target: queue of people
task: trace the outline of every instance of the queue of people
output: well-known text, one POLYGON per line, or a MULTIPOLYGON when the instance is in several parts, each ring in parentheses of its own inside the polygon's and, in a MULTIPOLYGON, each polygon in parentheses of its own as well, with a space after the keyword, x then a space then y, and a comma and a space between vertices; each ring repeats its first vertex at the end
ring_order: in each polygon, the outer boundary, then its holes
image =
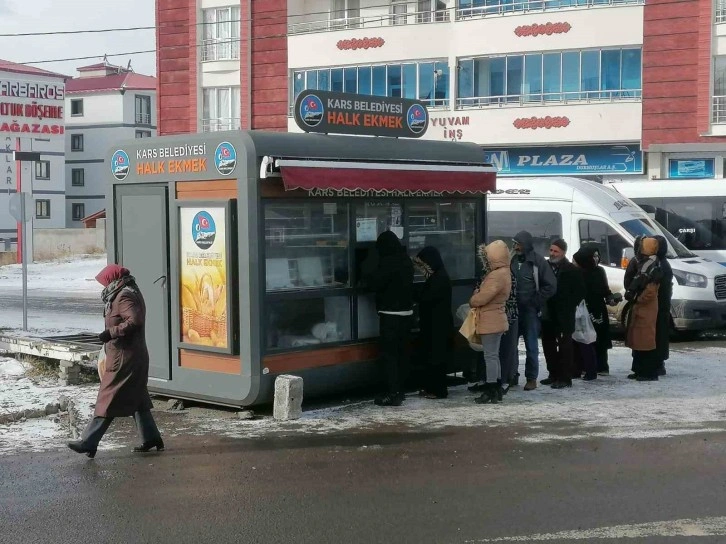
MULTIPOLYGON (((501 402, 511 387, 519 385, 519 338, 523 338, 526 349, 524 391, 533 391, 538 385, 540 339, 548 373, 539 383, 560 389, 572 387, 573 379, 593 380, 609 374, 608 351, 613 347, 607 307, 619 304, 624 298, 609 289, 606 273, 600 262, 600 249, 596 243, 586 243, 568 260, 568 244, 563 238, 552 241, 548 260, 535 251, 532 236, 524 230, 513 237, 511 250, 503 240, 497 240, 479 247, 482 274, 469 301, 471 317, 475 324, 474 340, 469 342, 481 355, 470 391, 480 393, 474 401, 481 404, 501 402)), ((417 360, 423 369, 417 381, 421 384, 419 395, 429 399, 447 398, 446 371, 453 344, 452 287, 443 260, 436 247, 425 247, 411 260, 394 232, 386 231, 377 239, 378 265, 367 273, 368 284, 375 290, 380 323, 380 356, 387 378, 385 392, 374 400, 378 406, 400 406, 405 399, 404 384, 408 378, 410 333, 414 305, 418 304, 420 344, 417 360), (414 288, 414 270, 418 270, 426 280, 414 288)), ((632 373, 627 377, 640 381, 652 381, 665 374, 665 362, 668 358, 672 272, 666 258, 667 242, 663 237, 639 237, 634 245, 635 256, 629 264, 624 280, 626 305, 622 313, 627 345, 633 355, 632 373)))

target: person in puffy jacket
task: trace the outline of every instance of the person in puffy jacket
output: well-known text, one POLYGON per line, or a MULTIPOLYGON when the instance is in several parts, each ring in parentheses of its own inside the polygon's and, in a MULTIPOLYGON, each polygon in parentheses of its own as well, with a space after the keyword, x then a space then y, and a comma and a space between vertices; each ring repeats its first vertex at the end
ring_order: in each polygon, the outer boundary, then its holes
POLYGON ((469 303, 471 307, 476 309, 477 315, 476 328, 481 338, 486 370, 486 376, 482 395, 476 399, 476 403, 496 403, 502 400, 502 381, 499 349, 502 336, 509 328, 505 307, 506 302, 510 295, 511 289, 511 273, 509 267, 509 251, 507 246, 502 240, 496 240, 488 245, 479 247, 479 253, 483 267, 483 278, 478 290, 473 295, 469 303))
POLYGON ((406 253, 396 234, 390 231, 385 231, 377 237, 376 248, 378 257, 376 266, 364 273, 366 283, 376 294, 376 308, 379 315, 380 345, 380 356, 386 378, 387 392, 375 399, 375 404, 381 406, 400 406, 405 398, 404 387, 409 361, 409 344, 411 333, 411 323, 413 312, 413 263, 406 253))
POLYGON ((423 285, 414 292, 414 300, 419 304, 419 324, 421 348, 421 358, 424 365, 423 388, 420 394, 426 398, 438 399, 447 397, 446 373, 450 343, 452 339, 453 326, 452 303, 452 288, 450 279, 439 252, 435 247, 427 246, 421 250, 413 260, 415 266, 425 278, 423 285))
POLYGON ((515 275, 517 284, 518 328, 517 336, 523 336, 526 350, 525 376, 526 382, 525 391, 536 389, 539 372, 539 356, 538 341, 541 330, 541 316, 547 300, 554 295, 557 289, 557 281, 552 270, 545 259, 539 254, 534 251, 533 237, 528 231, 521 231, 514 238, 514 257, 511 261, 511 270, 515 275))

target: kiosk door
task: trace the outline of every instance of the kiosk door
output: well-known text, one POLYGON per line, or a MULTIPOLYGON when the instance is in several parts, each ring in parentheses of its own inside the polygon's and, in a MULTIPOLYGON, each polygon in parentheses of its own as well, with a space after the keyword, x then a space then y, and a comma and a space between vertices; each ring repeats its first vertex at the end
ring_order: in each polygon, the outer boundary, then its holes
POLYGON ((168 227, 168 191, 166 186, 137 185, 117 187, 115 209, 118 228, 116 240, 116 250, 119 263, 131 270, 145 299, 147 311, 146 320, 146 339, 150 356, 149 377, 166 380, 170 379, 169 292, 168 283, 169 266, 168 227))

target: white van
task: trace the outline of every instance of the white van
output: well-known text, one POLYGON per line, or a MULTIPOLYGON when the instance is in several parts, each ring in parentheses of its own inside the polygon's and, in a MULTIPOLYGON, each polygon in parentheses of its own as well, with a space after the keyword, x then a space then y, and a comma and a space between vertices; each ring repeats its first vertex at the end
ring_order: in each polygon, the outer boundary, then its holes
POLYGON ((700 256, 708 258, 726 266, 726 180, 699 180, 671 180, 609 183, 608 185, 638 204, 650 217, 654 219, 689 249, 700 256))
MULTIPOLYGON (((623 279, 627 261, 623 259, 624 250, 630 250, 637 235, 664 235, 669 244, 668 258, 674 273, 672 308, 673 325, 676 330, 685 331, 719 328, 726 326, 726 271, 721 265, 693 254, 666 230, 661 228, 637 205, 613 189, 588 180, 560 177, 537 178, 498 178, 496 194, 488 196, 487 240, 501 239, 509 243, 517 232, 525 230, 533 235, 536 251, 546 257, 551 242, 560 236, 567 241, 569 259, 586 242, 599 242, 601 249, 601 264, 604 265, 612 292, 624 292, 623 279)), ((611 310, 611 321, 618 321, 623 303, 611 310)))

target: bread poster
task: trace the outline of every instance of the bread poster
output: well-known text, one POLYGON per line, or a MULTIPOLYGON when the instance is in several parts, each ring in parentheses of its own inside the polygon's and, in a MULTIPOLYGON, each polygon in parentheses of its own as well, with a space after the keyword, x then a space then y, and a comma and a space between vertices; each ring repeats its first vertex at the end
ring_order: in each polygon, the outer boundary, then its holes
POLYGON ((227 318, 229 314, 227 290, 226 220, 224 207, 194 208, 180 208, 181 238, 181 277, 180 294, 182 342, 191 345, 227 349, 229 334, 227 318))

